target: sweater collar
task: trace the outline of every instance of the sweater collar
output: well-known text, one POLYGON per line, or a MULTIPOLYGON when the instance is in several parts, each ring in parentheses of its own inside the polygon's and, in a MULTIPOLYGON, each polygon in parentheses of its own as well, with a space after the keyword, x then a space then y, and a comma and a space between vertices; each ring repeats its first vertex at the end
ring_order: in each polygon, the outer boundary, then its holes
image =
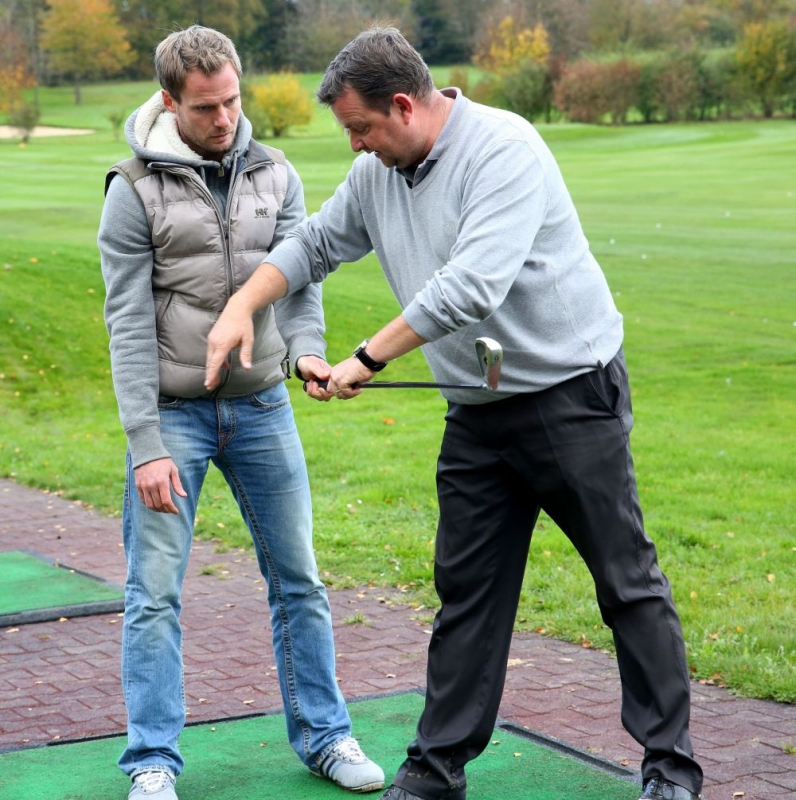
POLYGON ((465 99, 460 90, 454 86, 440 90, 445 96, 453 98, 454 102, 449 116, 433 145, 431 150, 425 160, 415 168, 396 168, 396 171, 404 177, 410 187, 415 187, 428 175, 449 145, 453 137, 453 132, 461 116, 464 112, 465 99))

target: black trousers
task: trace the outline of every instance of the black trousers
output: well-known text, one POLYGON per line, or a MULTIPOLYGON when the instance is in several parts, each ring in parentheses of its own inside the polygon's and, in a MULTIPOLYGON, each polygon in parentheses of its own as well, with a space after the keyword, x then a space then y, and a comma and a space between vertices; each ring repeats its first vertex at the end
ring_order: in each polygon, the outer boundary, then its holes
POLYGON ((435 583, 442 604, 435 620, 428 656, 426 704, 415 737, 393 783, 427 800, 464 800, 466 764, 483 752, 493 733, 504 686, 509 649, 533 527, 542 508, 572 541, 593 577, 602 618, 613 632, 622 687, 622 724, 645 749, 642 778, 661 777, 699 793, 703 774, 693 755, 689 731, 690 685, 681 626, 668 581, 658 566, 656 548, 644 531, 629 441, 633 421, 625 362, 621 352, 603 369, 585 374, 547 390, 476 406, 450 404, 438 462, 437 481, 440 516, 436 542, 435 583))

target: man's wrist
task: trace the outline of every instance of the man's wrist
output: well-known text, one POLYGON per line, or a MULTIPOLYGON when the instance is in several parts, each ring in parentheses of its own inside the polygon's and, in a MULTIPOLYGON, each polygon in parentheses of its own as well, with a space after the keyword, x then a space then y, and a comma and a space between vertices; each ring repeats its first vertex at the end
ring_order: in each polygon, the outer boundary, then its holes
POLYGON ((354 350, 353 357, 355 358, 368 369, 372 372, 380 372, 387 366, 387 362, 379 362, 372 358, 367 352, 366 347, 370 340, 366 339, 354 350))

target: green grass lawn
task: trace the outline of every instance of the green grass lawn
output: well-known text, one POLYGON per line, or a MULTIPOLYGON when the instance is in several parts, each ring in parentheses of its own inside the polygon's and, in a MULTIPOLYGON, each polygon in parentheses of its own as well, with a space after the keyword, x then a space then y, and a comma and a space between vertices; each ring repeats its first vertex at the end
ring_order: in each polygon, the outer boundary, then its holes
MULTIPOLYGON (((791 121, 609 128, 569 125, 539 127, 562 166, 594 251, 604 268, 626 323, 625 351, 630 368, 636 421, 633 442, 647 528, 659 546, 661 563, 674 585, 695 677, 726 684, 742 694, 796 702, 796 626, 793 462, 796 443, 796 128, 791 121)), ((106 84, 86 87, 83 106, 75 107, 69 88, 41 90, 42 124, 97 128, 90 136, 0 142, 3 189, 0 193, 0 475, 57 492, 115 514, 120 503, 125 443, 116 414, 102 313, 103 289, 95 240, 106 168, 128 154, 126 143, 115 140, 105 114, 120 107, 131 109, 154 92, 155 84, 106 84)), ((397 586, 430 617, 435 603, 431 574, 435 525, 434 469, 445 403, 435 391, 370 392, 349 403, 314 404, 294 381, 291 389, 314 488, 318 562, 329 585, 397 586)), ((600 621, 589 577, 565 537, 544 518, 535 532, 516 628, 541 631, 589 646, 610 648, 610 635, 600 621)), ((332 275, 325 288, 330 360, 337 361, 398 311, 373 257, 332 275)), ((328 112, 318 111, 313 123, 278 141, 303 176, 309 209, 316 209, 346 173, 353 155, 328 112)), ((226 488, 216 475, 209 479, 199 513, 198 534, 219 540, 219 549, 245 547, 249 539, 226 488)), ((390 366, 390 379, 424 379, 430 375, 420 355, 412 354, 390 366)))

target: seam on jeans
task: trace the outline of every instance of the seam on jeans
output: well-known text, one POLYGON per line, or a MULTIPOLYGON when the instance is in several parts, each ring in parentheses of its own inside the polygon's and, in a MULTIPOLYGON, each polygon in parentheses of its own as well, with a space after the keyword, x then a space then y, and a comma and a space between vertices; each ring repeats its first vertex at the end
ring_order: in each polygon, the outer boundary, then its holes
POLYGON ((305 756, 310 757, 310 742, 311 732, 302 715, 295 680, 295 666, 293 662, 293 649, 288 615, 280 578, 259 526, 248 496, 234 471, 228 463, 226 465, 230 478, 234 482, 241 503, 245 508, 252 535, 256 537, 269 571, 269 581, 277 602, 277 609, 282 625, 282 640, 284 652, 285 681, 288 689, 288 697, 293 718, 301 730, 305 756))

